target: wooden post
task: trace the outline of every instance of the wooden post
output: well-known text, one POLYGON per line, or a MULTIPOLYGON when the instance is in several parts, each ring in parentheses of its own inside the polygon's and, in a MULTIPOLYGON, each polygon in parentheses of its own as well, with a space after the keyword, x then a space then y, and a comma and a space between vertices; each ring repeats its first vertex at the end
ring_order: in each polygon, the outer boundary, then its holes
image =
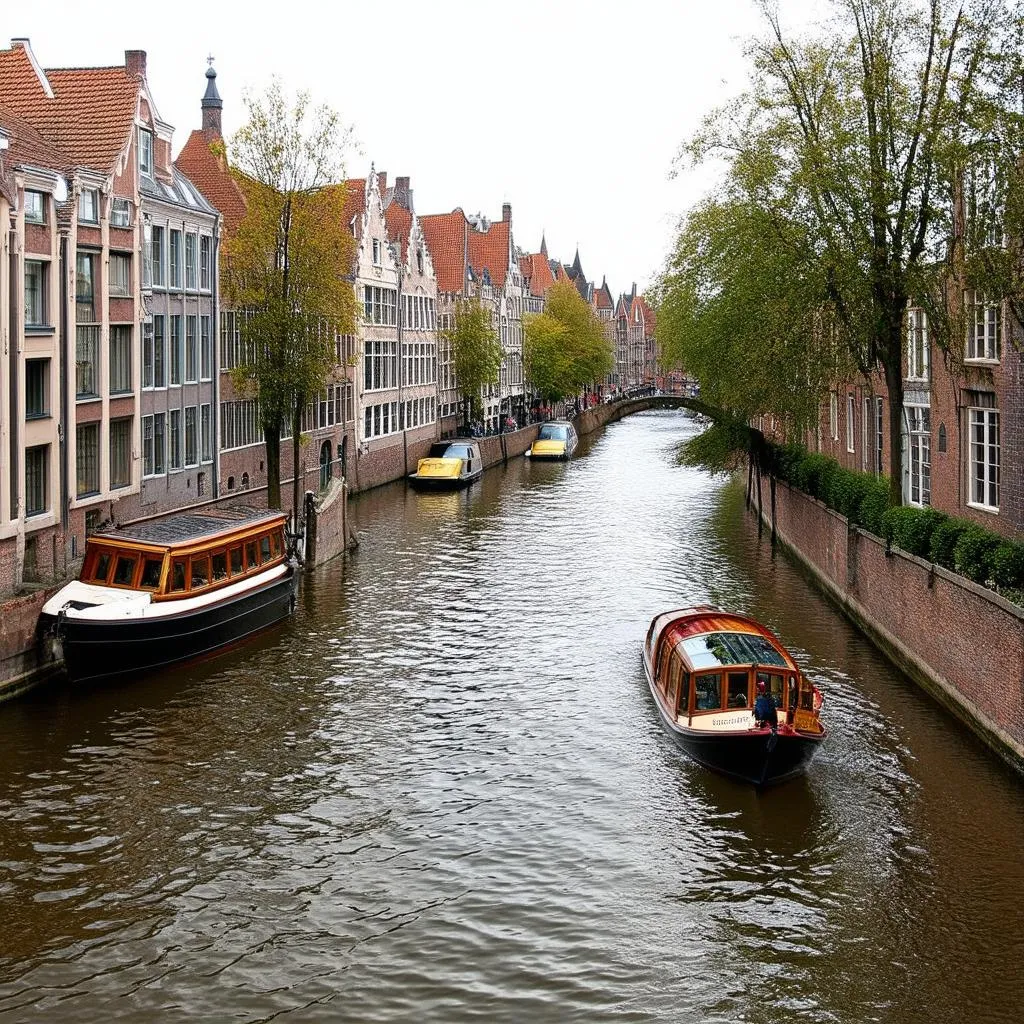
POLYGON ((776 530, 776 478, 773 472, 769 477, 770 483, 771 509, 771 542, 773 553, 775 549, 777 537, 776 530))
POLYGON ((757 499, 758 521, 758 535, 759 541, 762 537, 763 531, 763 509, 762 478, 760 462, 758 459, 757 468, 757 499))
POLYGON ((313 567, 316 562, 317 530, 317 515, 315 505, 315 498, 312 491, 306 491, 304 503, 305 509, 305 542, 304 559, 307 567, 313 567))
POLYGON ((752 449, 748 454, 748 475, 745 499, 745 508, 749 512, 752 500, 753 475, 754 471, 754 459, 752 449))

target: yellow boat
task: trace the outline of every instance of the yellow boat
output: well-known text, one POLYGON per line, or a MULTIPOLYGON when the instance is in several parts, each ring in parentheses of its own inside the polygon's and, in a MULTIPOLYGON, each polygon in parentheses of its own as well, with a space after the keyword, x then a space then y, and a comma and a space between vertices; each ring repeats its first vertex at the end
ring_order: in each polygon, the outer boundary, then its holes
POLYGON ((461 439, 453 441, 446 441, 433 444, 428 455, 419 460, 416 472, 409 475, 408 480, 415 488, 436 490, 455 489, 468 485, 480 477, 484 468, 479 446, 476 442, 461 439))
POLYGON ((549 421, 541 426, 537 437, 525 454, 533 459, 552 460, 569 460, 578 444, 578 437, 572 424, 567 421, 549 421))

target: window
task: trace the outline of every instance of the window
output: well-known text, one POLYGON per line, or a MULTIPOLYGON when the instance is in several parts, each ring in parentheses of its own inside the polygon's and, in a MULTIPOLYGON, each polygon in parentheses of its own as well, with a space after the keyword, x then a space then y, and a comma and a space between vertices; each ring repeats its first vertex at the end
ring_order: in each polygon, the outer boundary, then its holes
POLYGON ((139 171, 145 175, 152 176, 153 172, 153 139, 152 132, 146 129, 139 127, 138 133, 139 171))
POLYGON ((200 371, 201 379, 208 380, 212 378, 212 352, 211 329, 211 316, 200 316, 200 371))
POLYGON ((109 292, 112 297, 131 297, 131 256, 118 253, 111 253, 109 264, 109 292))
POLYGON ((182 274, 181 231, 171 229, 169 233, 169 278, 170 288, 181 288, 182 274))
POLYGON ((127 487, 131 482, 131 446, 132 417, 127 418, 111 420, 109 428, 110 460, 110 484, 111 488, 127 487))
POLYGON ((929 376, 929 344, 927 316, 924 310, 919 308, 913 308, 908 311, 907 326, 907 379, 922 380, 927 380, 929 376))
POLYGON ((252 399, 232 402, 223 402, 219 403, 221 422, 220 444, 224 450, 242 447, 262 442, 263 436, 257 401, 252 399))
POLYGON ((165 315, 153 315, 153 379, 155 388, 166 388, 165 328, 165 315))
POLYGON ((191 571, 190 590, 195 590, 204 587, 208 584, 210 576, 210 561, 209 556, 193 556, 191 560, 191 571))
POLYGON ((921 506, 930 505, 930 409, 926 406, 907 405, 906 410, 908 433, 908 479, 907 498, 911 504, 921 506))
POLYGON ((94 189, 86 189, 81 192, 79 196, 78 209, 78 218, 80 222, 95 224, 99 222, 99 200, 98 191, 94 189))
POLYGON ((157 226, 152 226, 152 261, 151 270, 152 282, 154 286, 164 286, 166 282, 164 263, 165 263, 165 228, 157 226))
POLYGON ((50 359, 30 359, 25 362, 26 381, 25 379, 26 397, 25 409, 27 419, 35 419, 49 416, 49 389, 50 359))
POLYGON ((45 214, 46 208, 46 198, 43 193, 26 189, 24 193, 25 221, 30 223, 43 224, 46 220, 45 214))
POLYGON ((96 322, 98 318, 95 312, 95 293, 94 282, 95 254, 79 251, 76 255, 76 320, 80 323, 91 323, 96 322))
POLYGON ((381 243, 379 239, 373 237, 372 242, 372 261, 375 266, 380 266, 382 261, 381 258, 381 243))
POLYGON ((206 291, 211 290, 211 262, 212 240, 210 236, 204 235, 200 237, 199 249, 200 261, 200 289, 206 291))
POLYGON ((111 325, 110 330, 110 358, 109 367, 110 387, 109 391, 110 395, 129 393, 133 390, 132 385, 131 353, 132 349, 132 329, 130 325, 111 325))
POLYGON ((185 287, 190 290, 196 290, 197 286, 197 235, 189 233, 185 235, 185 287))
POLYGON ((139 585, 141 589, 151 590, 155 590, 159 589, 163 560, 162 556, 147 556, 144 560, 139 585))
POLYGON ((182 381, 183 359, 182 315, 173 315, 169 318, 171 327, 170 342, 170 385, 180 385, 182 381))
POLYGON ((110 221, 111 226, 116 227, 124 227, 126 228, 131 226, 131 202, 126 198, 115 197, 113 200, 110 221))
POLYGON ((169 436, 168 440, 169 454, 169 467, 172 471, 181 469, 181 411, 173 408, 169 413, 169 436))
POLYGON ((196 336, 197 326, 197 316, 190 315, 185 318, 186 333, 185 348, 185 383, 196 383, 198 370, 197 363, 197 340, 196 336))
POLYGON ((365 343, 364 368, 364 390, 378 390, 398 387, 398 356, 397 341, 379 341, 367 339, 365 343))
POLYGON ((855 452, 855 399, 853 394, 848 394, 847 399, 846 422, 846 437, 847 451, 851 453, 855 452))
POLYGON ((989 408, 970 408, 969 413, 970 435, 970 504, 993 510, 999 510, 1000 460, 999 411, 989 408))
POLYGON ((838 440, 838 396, 836 392, 831 392, 829 398, 830 402, 829 407, 829 434, 833 441, 838 440))
POLYGON ((24 265, 25 283, 24 287, 25 299, 25 308, 24 321, 26 326, 45 326, 47 317, 46 289, 47 269, 47 264, 37 260, 25 260, 24 265))
POLYGON ((212 459, 212 435, 211 406, 208 404, 203 404, 200 410, 200 427, 201 457, 202 461, 207 462, 212 459))
POLYGON ((165 470, 166 446, 166 413, 156 413, 153 417, 153 448, 154 474, 163 474, 165 470))
POLYGON ((397 291, 393 289, 383 288, 376 286, 364 285, 364 320, 368 323, 389 326, 397 326, 397 291))
POLYGON ((100 328, 96 326, 77 326, 76 331, 76 397, 81 398, 99 397, 99 342, 100 328))
POLYGON ((143 474, 147 477, 164 473, 165 445, 165 413, 158 413, 151 416, 144 416, 142 420, 143 474))
POLYGON ((862 403, 861 445, 862 449, 861 454, 861 469, 866 472, 871 468, 870 455, 870 437, 872 416, 871 401, 871 397, 864 397, 862 403))
POLYGON ((145 222, 143 226, 143 242, 142 267, 143 278, 142 287, 147 290, 151 289, 153 284, 153 271, 152 267, 153 257, 153 230, 150 223, 145 222))
POLYGON ((721 684, 722 678, 721 673, 706 673, 695 676, 694 686, 695 692, 695 710, 718 710, 721 706, 721 684))
POLYGON ((99 423, 78 426, 76 430, 76 496, 81 497, 99 492, 100 487, 99 476, 99 423))
POLYGON ((989 360, 998 361, 1001 356, 1001 304, 990 300, 977 293, 968 293, 965 302, 968 317, 966 359, 971 360, 989 360))
POLYGON ((141 362, 141 386, 144 390, 153 388, 154 380, 154 360, 153 323, 143 323, 141 362))
POLYGON ((26 448, 25 490, 26 504, 26 516, 38 515, 48 511, 48 467, 49 445, 26 448))
POLYGON ((196 406, 185 407, 185 465, 190 466, 196 465, 198 461, 197 454, 197 427, 196 406))
POLYGON ((171 592, 181 592, 185 591, 186 585, 186 567, 187 559, 182 558, 173 560, 171 568, 171 592))
POLYGON ((884 473, 883 460, 884 422, 883 399, 881 396, 875 398, 875 426, 876 430, 875 445, 875 473, 879 475, 884 473))

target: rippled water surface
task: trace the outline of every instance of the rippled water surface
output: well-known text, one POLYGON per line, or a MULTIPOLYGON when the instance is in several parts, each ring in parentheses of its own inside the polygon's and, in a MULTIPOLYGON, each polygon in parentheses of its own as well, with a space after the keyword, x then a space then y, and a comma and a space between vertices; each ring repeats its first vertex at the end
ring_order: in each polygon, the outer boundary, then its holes
POLYGON ((0 709, 0 1019, 15 1021, 397 1021, 1016 1022, 1024 1019, 1024 785, 882 659, 782 558, 773 560, 733 486, 672 464, 672 447, 694 427, 680 413, 639 415, 585 441, 569 466, 512 462, 460 495, 417 495, 396 484, 353 502, 363 544, 356 555, 306 578, 296 619, 231 656, 136 684, 76 691, 58 685, 0 709), (774 627, 823 688, 832 735, 806 777, 762 794, 687 762, 661 728, 639 669, 640 638, 657 610, 703 600, 751 612, 774 627))

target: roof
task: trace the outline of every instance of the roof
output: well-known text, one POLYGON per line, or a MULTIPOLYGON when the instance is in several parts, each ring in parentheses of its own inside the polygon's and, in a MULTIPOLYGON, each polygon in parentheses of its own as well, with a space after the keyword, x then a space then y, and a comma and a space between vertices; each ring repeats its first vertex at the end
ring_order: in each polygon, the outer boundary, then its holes
POLYGON ((522 255, 519 260, 519 264, 526 280, 531 294, 538 297, 543 296, 556 281, 545 253, 541 253, 522 255))
POLYGON ((426 215, 419 218, 421 229, 433 263, 439 291, 451 293, 462 292, 464 284, 466 261, 466 235, 470 228, 462 210, 458 208, 448 214, 426 215))
POLYGON ((174 164, 224 218, 225 227, 229 234, 237 230, 247 211, 245 198, 228 165, 224 143, 216 132, 193 130, 174 164))
POLYGON ((5 157, 8 166, 20 166, 29 165, 54 170, 60 170, 70 165, 67 156, 50 143, 27 121, 0 104, 0 127, 8 138, 8 147, 5 157))
POLYGON ((112 171, 118 157, 132 136, 142 79, 130 75, 125 66, 40 70, 26 45, 20 44, 0 52, 0 95, 7 110, 29 122, 45 140, 65 157, 67 166, 83 166, 106 172, 112 171))
POLYGON ((202 512, 186 512, 166 517, 155 521, 126 526, 92 534, 93 539, 117 542, 127 540, 163 546, 190 544, 209 537, 281 519, 284 515, 280 511, 241 505, 218 508, 211 508, 202 512))
POLYGON ((387 207, 384 213, 388 236, 391 241, 399 245, 402 262, 406 261, 412 224, 412 213, 396 202, 392 202, 387 207))
POLYGON ((605 279, 603 279, 601 285, 594 290, 593 297, 596 308, 610 309, 614 308, 614 301, 605 279))
POLYGON ((468 234, 470 265, 479 277, 486 268, 489 273, 492 284, 497 287, 503 287, 508 273, 510 260, 510 225, 508 221, 495 221, 483 232, 471 227, 468 234))
POLYGON ((168 183, 155 181, 144 175, 140 175, 140 193, 144 196, 170 203, 192 210, 196 210, 211 215, 216 215, 217 211, 188 178, 175 166, 172 170, 172 181, 168 183))

